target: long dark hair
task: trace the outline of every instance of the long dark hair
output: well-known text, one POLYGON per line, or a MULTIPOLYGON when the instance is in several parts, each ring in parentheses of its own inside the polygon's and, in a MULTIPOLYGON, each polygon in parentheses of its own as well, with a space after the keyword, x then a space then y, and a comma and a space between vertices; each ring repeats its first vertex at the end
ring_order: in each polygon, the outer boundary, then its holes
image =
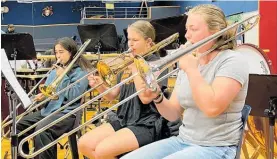
MULTIPOLYGON (((55 47, 58 43, 59 44, 66 50, 71 53, 71 57, 69 61, 66 63, 69 64, 72 60, 73 58, 76 54, 78 50, 78 46, 77 45, 73 39, 68 37, 66 37, 58 39, 54 45, 54 47, 53 49, 55 53, 55 47)), ((80 68, 81 66, 81 69, 85 71, 89 71, 93 67, 91 63, 82 55, 77 59, 76 63, 80 68)))

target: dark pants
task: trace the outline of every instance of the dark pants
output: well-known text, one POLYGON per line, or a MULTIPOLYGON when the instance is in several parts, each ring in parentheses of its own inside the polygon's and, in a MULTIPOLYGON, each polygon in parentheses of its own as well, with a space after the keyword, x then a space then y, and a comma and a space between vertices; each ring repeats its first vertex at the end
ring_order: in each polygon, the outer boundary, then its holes
MULTIPOLYGON (((34 137, 35 151, 39 150, 40 149, 46 145, 50 143, 59 137, 73 128, 73 125, 75 121, 75 117, 76 116, 72 115, 46 130, 42 132, 34 137)), ((40 111, 33 113, 26 116, 21 119, 18 123, 16 127, 17 127, 17 133, 18 133, 24 130, 28 127, 43 119, 45 117, 41 116, 41 115, 40 111)), ((36 127, 18 138, 19 142, 24 138, 27 136, 49 124, 55 120, 59 118, 65 114, 63 113, 59 113, 55 115, 47 119, 47 120, 40 124, 36 127)), ((43 159, 56 159, 57 157, 57 146, 55 145, 36 156, 36 158, 43 159)), ((23 149, 24 153, 28 154, 29 153, 29 149, 28 142, 23 143, 23 149)), ((23 157, 19 156, 18 158, 20 159, 23 157)))

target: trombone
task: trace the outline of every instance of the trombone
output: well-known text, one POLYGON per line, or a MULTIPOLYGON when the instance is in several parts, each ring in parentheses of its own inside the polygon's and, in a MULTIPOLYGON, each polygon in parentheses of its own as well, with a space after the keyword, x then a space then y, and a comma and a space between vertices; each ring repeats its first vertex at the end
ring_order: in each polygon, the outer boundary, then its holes
POLYGON ((53 97, 51 98, 57 100, 59 96, 54 96, 56 94, 56 89, 57 87, 63 79, 66 74, 71 70, 73 66, 76 62, 77 60, 82 54, 91 41, 91 39, 87 39, 83 45, 82 45, 78 51, 79 51, 73 58, 71 62, 67 65, 65 70, 64 70, 62 74, 57 77, 56 78, 52 83, 47 86, 45 85, 40 85, 39 90, 47 97, 49 97, 53 96, 55 97, 53 97))
MULTIPOLYGON (((40 86, 40 89, 43 94, 48 98, 40 103, 34 106, 35 103, 31 104, 33 105, 28 108, 28 110, 21 114, 17 117, 17 122, 25 115, 29 113, 38 107, 56 97, 64 91, 70 88, 84 78, 88 76, 88 75, 77 81, 68 86, 59 92, 55 93, 55 88, 57 87, 64 76, 71 68, 71 67, 75 62, 89 43, 90 39, 88 42, 84 43, 73 60, 69 65, 64 72, 64 74, 56 78, 50 85, 46 86, 44 85, 40 86)), ((114 67, 118 67, 115 69, 111 69, 111 67, 102 61, 101 62, 101 66, 99 63, 98 67, 101 77, 104 77, 108 75, 111 76, 111 75, 115 77, 118 73, 122 72, 126 67, 133 63, 134 59, 130 59, 125 63, 119 66, 112 66, 114 67), (105 71, 101 71, 103 72, 100 71, 104 69, 109 71, 110 72, 105 71)), ((174 34, 168 38, 160 42, 156 45, 150 48, 150 49, 145 56, 147 56, 166 46, 174 41, 179 37, 179 33, 174 34)), ((79 99, 80 99, 81 95, 60 109, 52 113, 52 115, 64 109, 71 104, 79 99)), ((27 131, 31 129, 41 122, 39 122, 25 130, 19 134, 17 135, 20 136, 27 131)), ((10 124, 11 124, 11 121, 8 122, 3 124, 2 128, 4 128, 10 124)), ((105 81, 104 85, 105 84, 110 86, 113 84, 111 83, 106 82, 108 80, 102 80, 105 81)), ((85 94, 92 91, 94 89, 98 87, 96 85, 96 87, 89 90, 84 93, 85 94)), ((96 72, 96 70, 93 70, 90 74, 96 72)), ((130 52, 130 50, 126 52, 130 52)))
MULTIPOLYGON (((209 50, 200 55, 200 58, 210 53, 216 49, 229 42, 233 40, 238 36, 242 35, 243 34, 251 29, 259 22, 260 16, 259 14, 255 14, 239 22, 235 23, 216 33, 208 37, 203 39, 196 43, 192 44, 188 44, 186 48, 184 49, 178 49, 174 51, 168 56, 165 57, 160 60, 151 63, 147 63, 141 56, 137 55, 136 55, 135 59, 135 63, 138 70, 142 78, 146 84, 149 89, 155 90, 157 85, 156 84, 155 77, 165 70, 166 69, 171 65, 177 62, 179 58, 188 53, 193 53, 194 50, 203 45, 204 45, 209 42, 218 38, 225 32, 235 28, 237 29, 237 26, 243 24, 244 22, 248 22, 245 26, 244 30, 237 33, 232 37, 220 44, 212 46, 209 50), (250 22, 253 18, 255 22, 250 22)), ((179 68, 175 69, 179 71, 179 68)))
MULTIPOLYGON (((29 106, 27 110, 21 114, 16 117, 17 121, 18 122, 21 118, 34 110, 52 99, 54 99, 55 96, 57 96, 63 92, 68 89, 68 87, 72 87, 74 85, 69 85, 69 86, 63 89, 55 94, 53 93, 53 95, 49 96, 49 94, 48 90, 52 90, 54 93, 53 83, 53 82, 49 85, 49 87, 48 89, 46 88, 45 91, 43 90, 45 87, 41 86, 40 87, 41 92, 46 94, 43 94, 48 98, 41 102, 37 104, 37 102, 35 102, 29 106), (36 104, 38 105, 35 105, 36 104)), ((77 58, 83 53, 85 49, 91 41, 91 39, 87 39, 84 44, 80 47, 77 53, 74 57, 78 57, 77 58)), ((53 66, 47 73, 45 77, 38 82, 36 86, 27 94, 32 94, 32 93, 40 84, 44 79, 46 77, 47 77, 54 68, 53 66)), ((3 129, 12 123, 11 119, 10 121, 6 122, 2 124, 2 129, 3 129)), ((57 84, 62 81, 61 80, 60 78, 56 78, 54 81, 55 82, 54 84, 57 84)), ((64 76, 71 68, 68 68, 73 66, 73 64, 71 64, 72 66, 67 67, 67 68, 63 73, 64 76)), ((61 60, 57 60, 56 64, 58 64, 60 61, 61 60)), ((17 109, 21 104, 21 103, 17 105, 17 109)), ((75 59, 74 63, 76 61, 75 59)))
MULTIPOLYGON (((41 129, 32 134, 27 137, 24 138, 19 144, 19 152, 22 157, 28 158, 32 158, 43 152, 49 148, 53 146, 58 143, 61 139, 67 136, 69 136, 76 132, 100 118, 106 114, 119 106, 124 103, 133 98, 143 91, 145 90, 143 89, 139 90, 139 91, 120 102, 114 105, 110 108, 102 112, 91 119, 87 121, 83 124, 74 129, 69 132, 65 133, 61 136, 55 140, 44 147, 29 155, 24 153, 22 148, 23 144, 29 140, 29 139, 34 137, 38 134, 42 132, 42 129, 41 129)), ((119 87, 133 79, 135 76, 140 75, 137 73, 125 79, 120 83, 106 90, 106 91, 95 97, 86 103, 81 105, 81 106, 73 110, 57 120, 56 119, 53 123, 53 125, 61 121, 62 120, 86 107, 86 105, 88 105, 99 99, 110 92, 112 90, 115 88, 119 87)), ((158 82, 168 77, 173 73, 177 71, 175 70, 172 71, 165 76, 158 80, 158 82)), ((49 125, 43 128, 45 130, 51 127, 52 126, 52 122, 49 127, 49 125)))
MULTIPOLYGON (((104 83, 101 83, 96 86, 90 89, 73 100, 56 110, 46 117, 24 130, 19 133, 18 136, 20 136, 30 130, 36 126, 40 123, 49 118, 50 116, 55 114, 61 111, 84 96, 86 94, 90 92, 98 87, 104 83)), ((157 51, 157 49, 164 47, 172 42, 178 38, 179 34, 176 33, 171 36, 160 42, 155 46, 151 47, 150 51, 145 54, 146 55, 148 55, 157 51)), ((128 65, 132 64, 131 61, 131 60, 135 60, 133 59, 130 60, 123 64, 119 67, 113 70, 106 64, 103 61, 102 64, 105 64, 104 68, 103 67, 99 67, 99 69, 105 69, 105 70, 109 69, 112 73, 113 77, 117 75, 114 73, 118 73, 124 70, 128 65)), ((64 119, 69 116, 68 114, 64 115, 62 119, 61 118, 56 120, 58 122, 64 119)), ((98 98, 93 98, 91 103, 88 104, 90 104, 96 100, 97 100, 104 96, 97 97, 98 98)), ((81 109, 75 110, 70 111, 74 113, 76 112, 81 109)), ((76 83, 83 79, 84 78, 81 78, 74 83, 76 83)), ((52 124, 51 122, 50 126, 55 124, 57 123, 52 124)), ((97 71, 92 71, 92 73, 96 72, 97 71)), ((104 72, 108 74, 109 72, 104 72)), ((106 74, 102 76, 103 78, 106 74)), ((57 93, 58 95, 61 91, 57 93)), ((72 84, 68 86, 68 87, 72 85, 72 84)), ((98 71, 101 72, 101 71, 102 70, 98 71)), ((42 129, 46 130, 43 128, 42 128, 42 129)), ((83 76, 86 77, 88 76, 83 76)), ((50 98, 52 97, 51 95, 50 98)))
MULTIPOLYGON (((241 24, 253 18, 256 18, 255 22, 251 24, 247 25, 245 30, 237 34, 233 37, 225 42, 226 43, 249 30, 258 23, 259 15, 257 14, 246 19, 240 22, 238 22, 212 35, 184 49, 178 49, 170 55, 163 58, 163 59, 159 60, 160 64, 154 65, 156 66, 143 65, 142 61, 140 57, 135 57, 134 61, 136 61, 136 66, 138 66, 138 72, 114 86, 113 86, 97 96, 92 99, 86 103, 83 104, 79 107, 73 110, 57 120, 43 128, 24 138, 19 144, 19 152, 22 157, 31 158, 36 156, 50 147, 56 144, 59 140, 76 132, 109 112, 113 109, 116 108, 130 99, 141 93, 145 89, 142 89, 120 102, 103 112, 97 115, 93 118, 82 125, 81 125, 67 133, 64 134, 57 139, 50 143, 44 147, 29 155, 24 153, 22 149, 23 144, 38 134, 64 119, 82 109, 96 100, 102 97, 108 93, 113 89, 121 86, 132 79, 137 75, 141 75, 143 79, 147 79, 144 77, 150 77, 144 74, 150 74, 153 78, 151 79, 155 80, 155 75, 153 73, 157 74, 161 70, 167 69, 169 63, 173 63, 177 61, 180 57, 186 54, 191 52, 197 48, 221 36, 225 32, 236 27, 241 24), (152 72, 146 72, 150 70, 152 72), (143 68, 143 70, 140 69, 143 68)), ((178 68, 160 79, 158 81, 162 80, 178 70, 178 68)), ((203 55, 209 54, 212 50, 208 50, 208 52, 205 52, 203 55)), ((149 88, 153 88, 153 83, 149 83, 149 88)), ((216 47, 212 47, 215 49, 220 46, 216 47)))
POLYGON ((39 86, 40 91, 41 91, 44 96, 48 97, 54 96, 55 97, 53 97, 51 98, 57 100, 58 98, 58 96, 55 96, 54 95, 56 94, 56 89, 57 87, 60 83, 66 74, 71 70, 73 66, 76 62, 77 60, 82 54, 91 41, 91 39, 87 39, 83 45, 82 45, 78 51, 78 53, 74 56, 72 61, 66 66, 66 68, 60 76, 56 77, 56 78, 52 83, 47 86, 45 85, 44 84, 39 86))
MULTIPOLYGON (((103 61, 99 61, 97 64, 97 69, 100 76, 104 82, 104 84, 110 87, 115 85, 116 83, 116 77, 118 73, 123 72, 125 68, 134 62, 134 58, 130 58, 132 59, 128 59, 122 64, 121 64, 115 68, 112 67, 103 61)), ((179 37, 179 33, 176 33, 172 35, 158 43, 150 48, 147 52, 142 55, 144 57, 148 56, 154 53, 168 45, 174 41, 179 37)))
MULTIPOLYGON (((34 92, 40 85, 44 80, 50 73, 54 68, 55 67, 51 67, 51 69, 46 73, 44 77, 40 79, 38 83, 33 87, 27 95, 31 98, 34 97, 34 93, 33 95, 34 92)), ((6 122, 10 119, 10 115, 9 115, 3 120, 1 125, 5 125, 6 122)), ((27 112, 31 110, 29 109, 32 109, 34 103, 35 104, 37 103, 35 102, 26 109, 27 112)), ((6 137, 8 134, 10 130, 8 130, 5 135, 4 133, 3 135, 3 137, 6 137)), ((16 111, 21 105, 21 103, 19 103, 16 107, 16 111)), ((55 64, 59 64, 60 62, 58 59, 55 64)), ((12 121, 9 121, 6 125, 12 124, 11 123, 12 121)), ((12 111, 10 114, 11 114, 14 112, 12 111)), ((3 134, 4 132, 4 130, 3 128, 3 134)))
MULTIPOLYGON (((55 67, 51 67, 51 69, 47 72, 43 78, 41 78, 41 80, 31 89, 27 95, 30 97, 34 94, 33 93, 42 82, 50 73, 54 68, 55 67)), ((9 115, 2 121, 2 124, 6 123, 6 121, 10 118, 9 115)), ((21 103, 19 103, 16 107, 17 110, 21 105, 21 103)), ((60 62, 58 59, 55 64, 59 64, 60 62)), ((28 107, 28 109, 27 110, 31 108, 32 107, 28 107)), ((13 113, 12 111, 11 113, 13 113)))
MULTIPOLYGON (((41 122, 47 119, 52 115, 53 115, 61 111, 84 96, 86 94, 90 92, 98 87, 103 84, 110 86, 113 86, 114 82, 110 82, 112 81, 107 78, 108 77, 115 79, 116 79, 116 75, 121 72, 128 66, 134 62, 134 58, 132 58, 120 65, 110 66, 106 63, 102 61, 100 63, 97 67, 101 78, 102 78, 104 82, 90 89, 65 105, 53 112, 51 114, 40 121, 24 130, 20 133, 17 135, 20 136, 30 130, 36 126, 41 122)), ((56 93, 51 93, 51 90, 49 93, 50 96, 46 99, 35 106, 27 112, 26 111, 18 116, 17 119, 21 118, 25 115, 32 111, 43 104, 44 104, 49 101, 54 97, 57 96, 73 86, 91 74, 95 73, 98 71, 94 69, 85 76, 76 81, 65 88, 56 93)), ((163 40, 150 48, 148 52, 144 53, 143 56, 147 56, 152 54, 162 48, 168 45, 174 41, 180 36, 177 32, 169 37, 163 40)), ((118 58, 122 58, 126 56, 126 53, 128 53, 132 50, 128 50, 125 54, 119 56, 108 62, 108 63, 118 58)), ((10 122, 6 123, 2 126, 2 129, 6 127, 7 125, 11 124, 11 120, 10 122)), ((62 120, 56 119, 60 121, 62 120)))

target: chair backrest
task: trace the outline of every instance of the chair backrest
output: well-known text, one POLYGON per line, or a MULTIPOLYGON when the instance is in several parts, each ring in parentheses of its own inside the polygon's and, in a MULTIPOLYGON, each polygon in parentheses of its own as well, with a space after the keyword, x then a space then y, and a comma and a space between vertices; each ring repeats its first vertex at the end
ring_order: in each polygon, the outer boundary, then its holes
MULTIPOLYGON (((78 113, 77 111, 75 115, 76 115, 75 121, 73 127, 73 129, 77 127, 81 124, 83 112, 83 109, 79 110, 78 113)), ((81 106, 84 102, 84 97, 83 97, 80 102, 80 104, 81 106)))
POLYGON ((240 140, 238 146, 235 159, 240 159, 241 147, 243 143, 243 137, 245 126, 247 122, 247 120, 251 110, 251 107, 249 105, 245 105, 242 110, 242 120, 243 124, 241 132, 240 140))

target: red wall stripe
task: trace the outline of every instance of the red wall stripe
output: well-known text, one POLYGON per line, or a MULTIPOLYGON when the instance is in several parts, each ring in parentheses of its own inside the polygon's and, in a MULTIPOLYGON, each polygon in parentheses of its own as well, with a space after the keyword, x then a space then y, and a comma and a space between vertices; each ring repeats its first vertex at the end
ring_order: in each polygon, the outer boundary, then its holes
POLYGON ((264 50, 265 49, 269 49, 269 51, 267 54, 269 58, 272 62, 273 69, 273 73, 277 74, 277 1, 270 1, 260 0, 259 3, 259 12, 261 16, 259 28, 259 47, 264 50))

